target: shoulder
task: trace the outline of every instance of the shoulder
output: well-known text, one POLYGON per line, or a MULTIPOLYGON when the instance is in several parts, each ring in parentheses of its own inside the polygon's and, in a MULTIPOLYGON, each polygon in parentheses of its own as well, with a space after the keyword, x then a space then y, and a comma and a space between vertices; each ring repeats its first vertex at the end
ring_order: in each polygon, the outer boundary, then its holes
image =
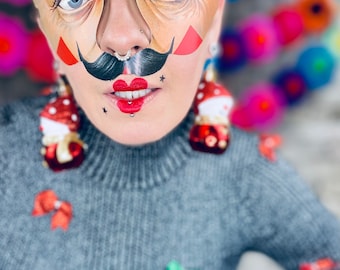
POLYGON ((40 142, 39 121, 39 114, 41 109, 48 101, 50 97, 37 97, 33 98, 25 99, 1 106, 0 107, 0 165, 8 162, 9 158, 15 155, 23 154, 22 149, 26 149, 31 145, 36 144, 40 142))
POLYGON ((280 136, 276 135, 265 135, 246 131, 233 127, 231 130, 230 144, 226 151, 221 155, 207 154, 198 154, 195 160, 196 164, 191 164, 199 171, 209 169, 211 177, 215 178, 214 183, 229 189, 236 186, 248 194, 253 188, 266 190, 272 192, 281 185, 288 188, 291 186, 299 187, 300 191, 309 189, 293 165, 281 155, 280 148, 280 136))
POLYGON ((276 134, 271 135, 246 132, 238 129, 232 129, 232 139, 230 147, 230 157, 233 167, 239 168, 239 180, 241 180, 249 186, 261 188, 261 187, 272 188, 271 192, 278 188, 294 186, 302 191, 306 188, 309 189, 293 164, 282 155, 281 150, 281 137, 276 134))
POLYGON ((260 134, 253 132, 249 132, 233 127, 230 129, 230 140, 229 145, 225 152, 219 155, 211 154, 202 154, 201 157, 206 162, 214 164, 214 167, 229 168, 234 171, 239 170, 244 172, 250 167, 256 167, 260 168, 277 166, 283 160, 280 154, 280 149, 281 139, 279 135, 270 135, 260 134))
MULTIPOLYGON (((39 125, 39 114, 44 105, 47 103, 50 98, 49 96, 44 96, 40 97, 28 98, 0 106, 0 134, 10 133, 12 131, 16 131, 29 132, 28 128, 34 125, 39 125)), ((2 140, 8 138, 8 136, 5 138, 1 138, 2 140)), ((21 134, 17 134, 18 136, 21 134)))
POLYGON ((233 129, 233 144, 230 145, 230 153, 226 154, 226 158, 230 154, 231 163, 230 170, 235 172, 236 177, 233 181, 240 187, 240 192, 249 203, 249 208, 256 213, 255 209, 262 213, 263 208, 268 208, 268 213, 274 214, 278 207, 286 211, 301 208, 301 204, 309 205, 310 208, 322 208, 318 199, 315 193, 306 181, 303 179, 295 166, 281 154, 280 147, 274 142, 279 139, 274 136, 266 136, 259 134, 248 133, 237 129, 233 129))
POLYGON ((51 97, 44 96, 40 97, 28 98, 0 106, 0 126, 2 131, 9 127, 14 125, 20 119, 26 119, 28 118, 33 119, 38 116, 40 111, 50 98, 51 97))

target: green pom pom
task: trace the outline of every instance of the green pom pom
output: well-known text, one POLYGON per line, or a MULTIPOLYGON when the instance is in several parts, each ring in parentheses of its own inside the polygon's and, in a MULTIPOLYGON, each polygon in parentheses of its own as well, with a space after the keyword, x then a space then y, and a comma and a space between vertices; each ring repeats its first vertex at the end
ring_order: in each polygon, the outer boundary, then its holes
POLYGON ((166 267, 166 270, 185 270, 179 263, 175 261, 171 261, 166 267))

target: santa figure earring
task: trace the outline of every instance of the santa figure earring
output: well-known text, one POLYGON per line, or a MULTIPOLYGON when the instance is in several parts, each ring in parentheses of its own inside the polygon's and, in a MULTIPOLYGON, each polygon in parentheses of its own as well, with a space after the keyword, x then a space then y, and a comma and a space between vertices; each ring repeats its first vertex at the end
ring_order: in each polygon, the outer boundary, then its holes
POLYGON ((221 85, 216 82, 217 75, 215 69, 215 61, 218 54, 218 45, 213 45, 211 48, 212 59, 210 59, 204 72, 194 100, 193 107, 195 118, 194 124, 190 132, 190 144, 194 150, 208 153, 219 154, 223 153, 228 147, 230 139, 229 128, 230 125, 229 116, 234 102, 231 93, 221 85))
POLYGON ((42 142, 43 146, 41 153, 44 158, 44 165, 52 170, 56 172, 66 169, 70 169, 80 166, 84 159, 84 153, 85 145, 79 138, 77 131, 80 125, 80 120, 76 104, 70 87, 65 77, 61 76, 59 79, 57 88, 58 96, 50 101, 43 109, 40 114, 40 129, 43 134, 42 142))

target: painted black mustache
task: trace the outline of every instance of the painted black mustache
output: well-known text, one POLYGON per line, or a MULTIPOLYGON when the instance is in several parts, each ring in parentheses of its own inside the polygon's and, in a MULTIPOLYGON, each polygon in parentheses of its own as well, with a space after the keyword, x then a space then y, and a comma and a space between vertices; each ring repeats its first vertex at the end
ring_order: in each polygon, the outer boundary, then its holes
POLYGON ((120 61, 114 56, 108 53, 104 52, 97 60, 92 63, 86 61, 82 55, 78 46, 78 51, 79 57, 81 61, 84 65, 87 71, 93 76, 99 79, 104 80, 112 80, 114 79, 123 73, 125 66, 133 74, 139 76, 145 76, 153 74, 160 70, 164 65, 168 57, 168 55, 172 53, 174 42, 173 38, 170 48, 168 52, 164 53, 160 53, 156 51, 149 48, 144 49, 136 54, 128 60, 124 61, 120 61))

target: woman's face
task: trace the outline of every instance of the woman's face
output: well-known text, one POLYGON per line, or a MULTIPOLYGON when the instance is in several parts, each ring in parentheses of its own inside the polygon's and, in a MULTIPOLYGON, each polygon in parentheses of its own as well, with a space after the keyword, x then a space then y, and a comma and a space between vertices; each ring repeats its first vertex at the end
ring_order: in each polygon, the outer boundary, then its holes
POLYGON ((163 137, 175 127, 186 115, 194 98, 205 61, 209 56, 209 48, 218 38, 225 0, 33 0, 39 12, 39 23, 56 57, 60 62, 61 69, 70 81, 76 100, 93 124, 101 131, 112 139, 123 144, 137 145, 155 141, 163 137))

